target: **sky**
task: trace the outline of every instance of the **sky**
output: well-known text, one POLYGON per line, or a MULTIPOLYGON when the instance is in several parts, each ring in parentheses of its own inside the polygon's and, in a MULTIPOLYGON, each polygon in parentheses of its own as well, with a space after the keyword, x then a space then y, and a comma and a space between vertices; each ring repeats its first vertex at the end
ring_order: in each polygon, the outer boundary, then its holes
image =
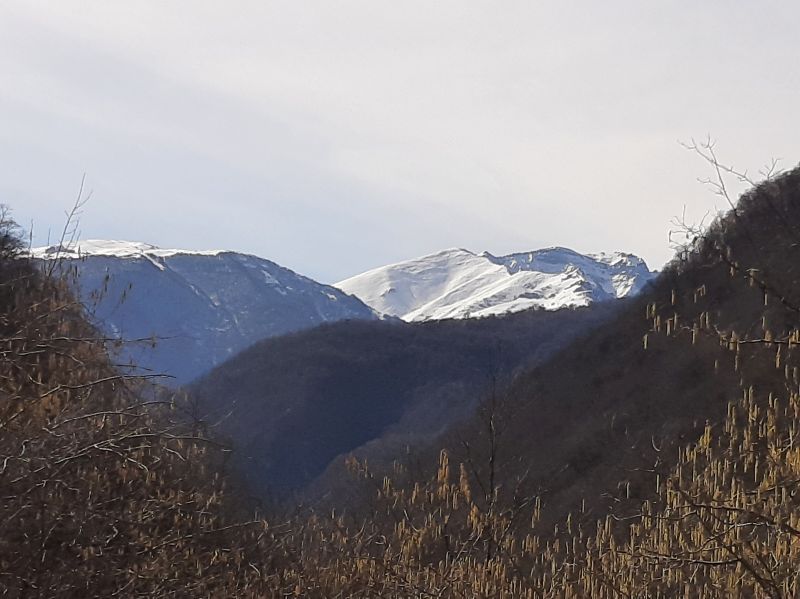
POLYGON ((265 257, 324 282, 334 282, 370 268, 451 247, 501 254, 558 245, 584 252, 620 250, 638 254, 658 269, 672 256, 668 237, 672 219, 684 213, 692 223, 725 205, 696 180, 711 175, 706 164, 677 143, 712 135, 722 162, 754 172, 775 157, 788 169, 800 162, 800 35, 800 3, 732 0, 642 2, 638 1, 358 1, 4 0, 0 5, 0 197, 39 246, 57 238, 84 176, 91 198, 81 211, 80 237, 137 240, 171 248, 240 250, 265 257))

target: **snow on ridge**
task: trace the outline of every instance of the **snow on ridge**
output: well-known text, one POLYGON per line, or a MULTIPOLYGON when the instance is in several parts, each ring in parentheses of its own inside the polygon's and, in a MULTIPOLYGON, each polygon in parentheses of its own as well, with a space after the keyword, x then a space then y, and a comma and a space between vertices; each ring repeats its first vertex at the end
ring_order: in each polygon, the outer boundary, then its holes
POLYGON ((517 311, 535 307, 550 310, 587 305, 593 302, 625 297, 637 293, 654 276, 641 258, 621 252, 582 254, 561 246, 495 257, 487 251, 479 254, 463 249, 451 249, 374 269, 335 284, 346 293, 356 296, 380 313, 396 316, 408 321, 485 316, 517 311))
MULTIPOLYGON (((642 259, 634 255, 621 252, 582 254, 564 247, 551 247, 532 251, 495 256, 488 252, 478 254, 463 248, 450 248, 428 255, 373 269, 335 284, 340 291, 358 298, 379 314, 394 316, 410 321, 488 316, 533 308, 550 310, 587 305, 593 302, 625 297, 639 292, 653 276, 642 259)), ((212 256, 235 253, 224 250, 201 251, 159 248, 148 243, 112 240, 83 240, 61 249, 58 245, 32 249, 33 257, 45 259, 97 256, 147 260, 162 271, 165 267, 164 259, 177 255, 212 256)), ((263 269, 263 259, 242 254, 244 266, 263 269)))
POLYGON ((161 258, 179 255, 193 255, 212 256, 227 252, 223 250, 201 250, 163 249, 148 243, 117 240, 106 240, 90 239, 78 241, 66 246, 55 245, 32 248, 31 255, 35 258, 44 259, 63 258, 70 259, 91 256, 97 256, 127 258, 145 257, 149 256, 161 258))

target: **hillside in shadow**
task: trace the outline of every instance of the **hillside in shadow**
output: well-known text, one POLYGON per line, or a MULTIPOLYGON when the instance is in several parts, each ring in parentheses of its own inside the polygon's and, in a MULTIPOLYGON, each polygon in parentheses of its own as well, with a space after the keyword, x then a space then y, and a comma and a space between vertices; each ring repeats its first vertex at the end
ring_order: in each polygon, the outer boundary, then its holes
POLYGON ((230 360, 193 384, 191 389, 200 399, 200 409, 210 421, 219 422, 218 431, 231 439, 236 449, 236 461, 254 488, 271 492, 300 490, 322 473, 331 461, 368 443, 387 460, 410 444, 415 447, 430 441, 448 426, 470 415, 486 390, 523 368, 538 364, 567 343, 609 317, 620 306, 615 302, 582 309, 569 309, 553 312, 531 311, 500 317, 420 323, 354 321, 325 325, 312 330, 260 342, 230 360))

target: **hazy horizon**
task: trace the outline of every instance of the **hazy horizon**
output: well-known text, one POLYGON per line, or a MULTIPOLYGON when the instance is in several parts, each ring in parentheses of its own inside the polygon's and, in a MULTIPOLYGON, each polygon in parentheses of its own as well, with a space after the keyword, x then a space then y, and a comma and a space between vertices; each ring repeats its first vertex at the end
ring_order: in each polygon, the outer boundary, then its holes
POLYGON ((84 173, 93 196, 82 216, 81 237, 143 241, 164 247, 235 250, 259 255, 328 284, 373 268, 451 247, 502 254, 562 245, 580 252, 621 251, 637 254, 656 270, 672 256, 668 240, 671 219, 684 211, 691 222, 724 206, 695 180, 709 175, 707 167, 676 142, 713 134, 723 162, 754 171, 775 156, 789 169, 800 159, 792 140, 800 122, 795 108, 800 82, 794 63, 800 47, 793 25, 800 7, 788 2, 637 3, 508 3, 503 8, 478 2, 406 3, 361 2, 288 4, 273 2, 110 2, 66 0, 58 2, 10 0, 0 7, 0 202, 9 204, 23 227, 33 226, 35 246, 57 237, 84 173))

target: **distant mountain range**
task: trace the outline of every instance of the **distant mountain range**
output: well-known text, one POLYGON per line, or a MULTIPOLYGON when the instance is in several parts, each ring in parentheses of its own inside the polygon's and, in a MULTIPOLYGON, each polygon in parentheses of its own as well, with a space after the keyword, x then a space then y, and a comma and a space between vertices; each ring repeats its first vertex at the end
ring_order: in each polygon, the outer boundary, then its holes
POLYGON ((497 257, 487 252, 479 254, 463 249, 451 249, 415 259, 374 269, 335 284, 340 289, 359 298, 380 313, 399 317, 407 321, 418 321, 451 318, 481 317, 538 308, 552 310, 568 307, 575 307, 636 294, 655 276, 642 259, 630 254, 620 253, 581 254, 566 248, 557 247, 497 257))
POLYGON ((65 248, 55 246, 33 249, 33 257, 43 260, 63 259, 62 265, 76 266, 81 297, 93 313, 97 324, 105 334, 116 338, 135 339, 155 336, 159 338, 154 348, 142 343, 125 345, 119 360, 135 362, 139 367, 171 375, 178 384, 190 381, 253 343, 262 339, 316 326, 322 323, 350 319, 377 319, 375 313, 359 300, 333 287, 321 284, 270 261, 250 255, 227 251, 192 251, 163 249, 137 242, 86 240, 65 248))
POLYGON ((529 368, 545 363, 554 354, 616 314, 627 302, 610 300, 636 294, 653 276, 640 259, 624 254, 586 256, 560 248, 502 257, 452 250, 374 271, 339 284, 346 291, 358 294, 378 312, 399 317, 377 322, 336 323, 257 343, 208 373, 191 386, 211 421, 220 421, 220 431, 235 441, 234 463, 254 490, 279 494, 301 490, 344 497, 350 479, 341 471, 341 457, 353 452, 373 465, 388 464, 411 448, 425 447, 459 422, 472 420, 479 402, 529 368))
POLYGON ((209 413, 226 422, 220 431, 234 439, 239 450, 237 462, 254 488, 299 490, 318 477, 340 455, 367 447, 372 459, 394 455, 396 447, 426 443, 459 420, 470 417, 490 381, 543 362, 548 356, 608 318, 616 309, 609 300, 635 295, 654 277, 642 260, 626 253, 583 255, 560 247, 499 257, 456 249, 377 269, 332 286, 321 284, 263 258, 229 251, 195 251, 163 249, 141 242, 88 240, 66 247, 52 246, 31 250, 37 261, 75 271, 81 297, 102 333, 118 339, 156 339, 155 345, 146 342, 122 344, 118 362, 173 376, 173 384, 190 385, 209 413), (561 310, 603 303, 609 309, 561 310))
POLYGON ((33 258, 45 261, 60 259, 62 264, 76 268, 81 297, 105 335, 122 339, 156 338, 156 344, 141 343, 124 345, 119 358, 122 363, 134 363, 141 369, 172 375, 174 384, 183 384, 197 378, 257 341, 341 320, 374 320, 386 316, 412 321, 491 316, 536 308, 549 310, 580 306, 635 294, 654 276, 640 258, 622 253, 583 255, 561 247, 499 257, 455 249, 369 271, 333 286, 321 284, 268 260, 232 251, 196 251, 164 249, 142 242, 86 240, 67 247, 53 246, 32 249, 33 258))

